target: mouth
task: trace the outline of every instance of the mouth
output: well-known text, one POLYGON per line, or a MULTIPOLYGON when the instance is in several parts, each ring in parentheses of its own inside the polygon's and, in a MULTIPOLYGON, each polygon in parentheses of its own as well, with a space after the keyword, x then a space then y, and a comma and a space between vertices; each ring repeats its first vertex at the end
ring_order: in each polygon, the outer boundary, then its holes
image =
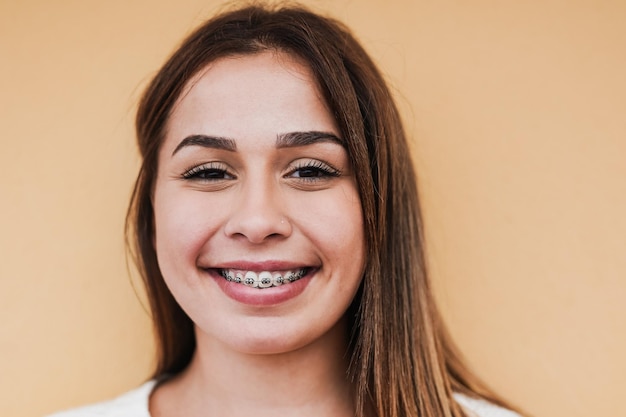
POLYGON ((281 286, 297 281, 306 275, 309 271, 308 267, 296 269, 277 271, 252 271, 229 269, 219 269, 218 272, 226 281, 254 288, 262 289, 281 286))

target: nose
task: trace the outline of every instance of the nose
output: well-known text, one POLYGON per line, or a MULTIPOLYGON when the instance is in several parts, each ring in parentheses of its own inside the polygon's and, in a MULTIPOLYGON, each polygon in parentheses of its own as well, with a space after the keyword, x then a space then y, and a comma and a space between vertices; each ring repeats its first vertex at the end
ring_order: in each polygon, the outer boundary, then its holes
POLYGON ((264 183, 258 182, 250 183, 240 189, 238 195, 234 200, 230 215, 224 229, 226 235, 230 237, 241 237, 247 239, 250 243, 257 244, 262 243, 270 239, 287 238, 292 232, 292 225, 285 211, 280 191, 275 184, 271 184, 271 180, 264 183))

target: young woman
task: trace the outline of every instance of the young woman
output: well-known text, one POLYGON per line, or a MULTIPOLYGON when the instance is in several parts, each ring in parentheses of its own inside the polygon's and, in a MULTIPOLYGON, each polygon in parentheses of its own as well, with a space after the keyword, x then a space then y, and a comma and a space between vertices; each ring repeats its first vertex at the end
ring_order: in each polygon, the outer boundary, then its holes
POLYGON ((136 417, 265 416, 515 416, 499 399, 480 384, 457 357, 434 304, 425 268, 415 176, 399 115, 381 75, 363 49, 341 24, 297 7, 273 8, 255 6, 231 11, 210 20, 188 37, 155 77, 142 98, 137 115, 137 136, 143 160, 128 216, 129 232, 150 300, 158 341, 158 365, 151 381, 116 400, 68 412, 60 416, 132 416, 136 417))

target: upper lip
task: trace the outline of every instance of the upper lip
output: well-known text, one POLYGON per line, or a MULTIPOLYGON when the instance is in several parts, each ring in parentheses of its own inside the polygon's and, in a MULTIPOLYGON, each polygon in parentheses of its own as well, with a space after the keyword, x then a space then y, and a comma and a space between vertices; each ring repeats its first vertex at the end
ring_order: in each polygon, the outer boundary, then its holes
POLYGON ((208 268, 217 269, 227 269, 253 271, 271 271, 292 270, 308 267, 311 265, 290 261, 277 260, 255 261, 238 260, 234 261, 222 262, 211 266, 208 268))

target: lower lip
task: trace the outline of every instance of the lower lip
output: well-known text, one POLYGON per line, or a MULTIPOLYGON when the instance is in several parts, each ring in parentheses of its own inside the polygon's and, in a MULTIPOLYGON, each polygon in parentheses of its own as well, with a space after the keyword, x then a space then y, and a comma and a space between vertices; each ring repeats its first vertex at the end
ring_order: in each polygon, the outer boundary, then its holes
POLYGON ((221 290, 230 298, 243 304, 255 306, 270 306, 283 303, 296 297, 302 293, 309 283, 315 271, 310 269, 306 275, 296 281, 278 286, 261 289, 247 286, 242 284, 228 281, 221 276, 216 270, 211 270, 211 275, 216 281, 221 290))

